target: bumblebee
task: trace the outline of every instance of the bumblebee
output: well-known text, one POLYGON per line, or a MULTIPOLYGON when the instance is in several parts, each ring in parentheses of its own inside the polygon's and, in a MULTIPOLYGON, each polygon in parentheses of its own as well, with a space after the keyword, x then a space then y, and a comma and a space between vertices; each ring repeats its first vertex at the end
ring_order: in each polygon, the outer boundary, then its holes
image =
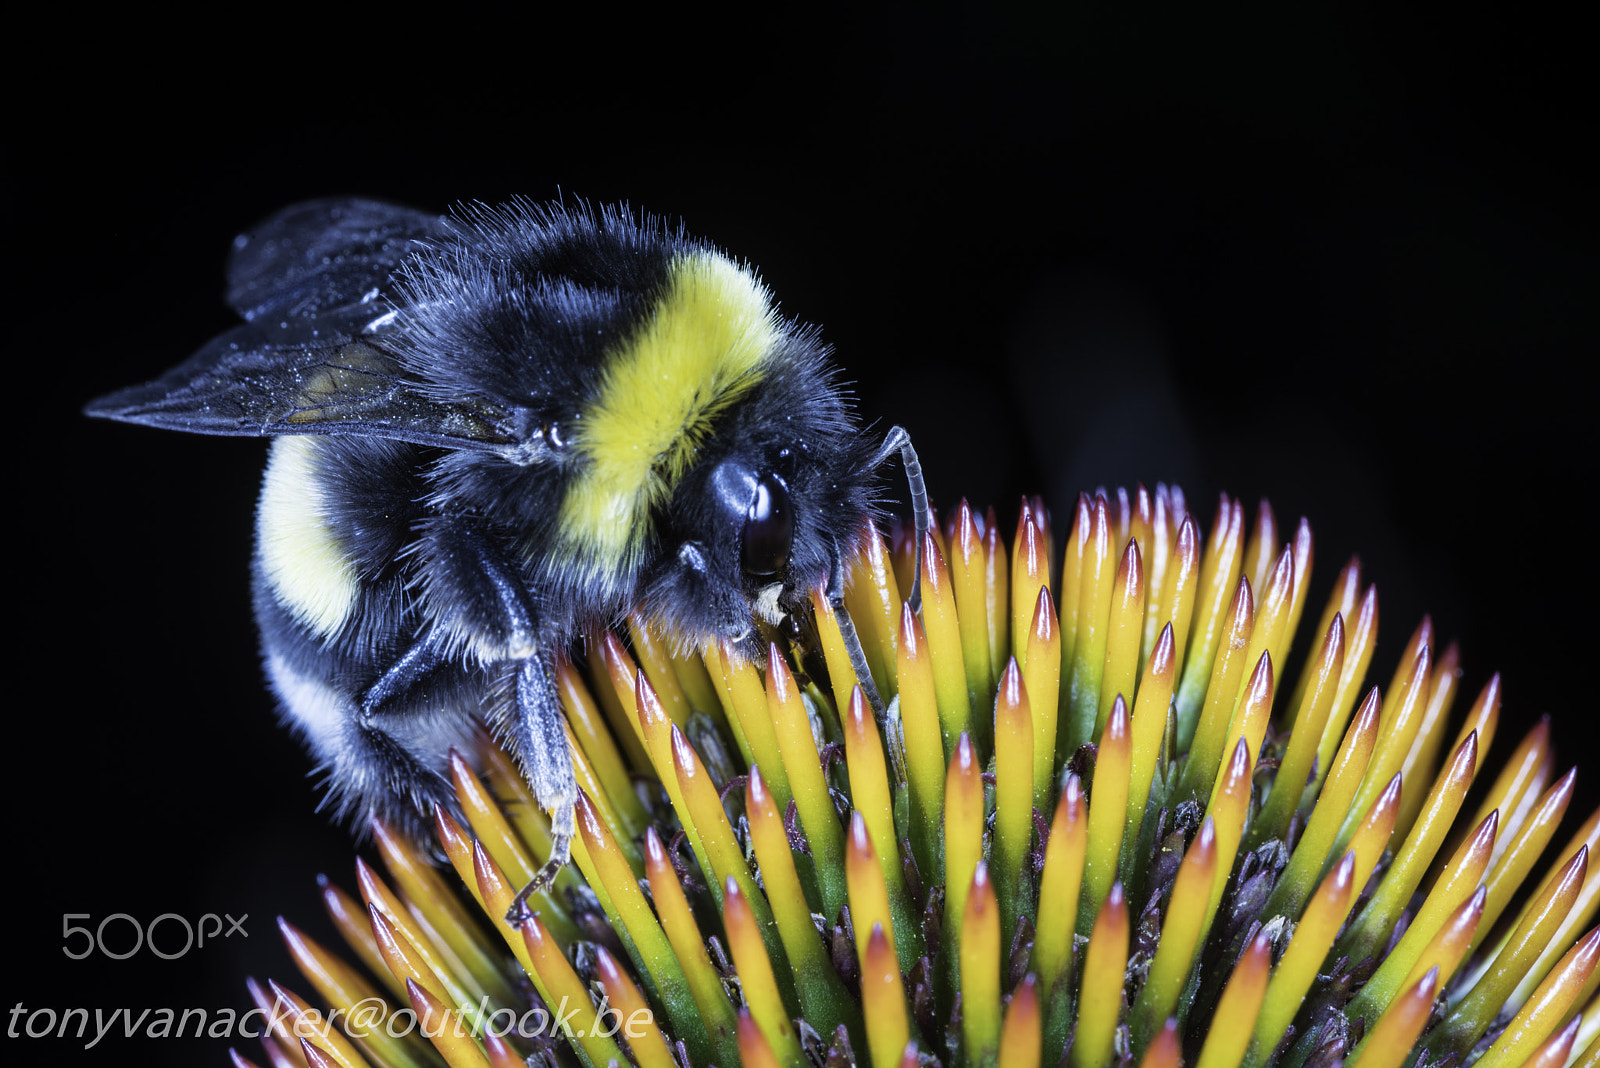
POLYGON ((803 615, 810 591, 825 583, 868 701, 882 709, 842 599, 845 564, 856 552, 876 468, 899 453, 911 483, 919 549, 928 514, 919 464, 902 428, 874 443, 856 423, 816 329, 781 317, 755 273, 705 242, 631 211, 517 202, 443 217, 372 200, 326 199, 288 207, 235 241, 227 269, 227 301, 244 320, 161 378, 92 401, 86 414, 196 433, 273 436, 257 514, 252 590, 266 673, 286 721, 328 776, 327 804, 356 821, 375 813, 418 834, 437 805, 451 805, 449 750, 473 751, 486 723, 515 755, 539 804, 551 814, 554 850, 527 891, 547 885, 567 858, 577 791, 552 674, 553 658, 588 629, 633 614, 690 644, 725 639, 748 656, 760 653, 757 624, 803 615))

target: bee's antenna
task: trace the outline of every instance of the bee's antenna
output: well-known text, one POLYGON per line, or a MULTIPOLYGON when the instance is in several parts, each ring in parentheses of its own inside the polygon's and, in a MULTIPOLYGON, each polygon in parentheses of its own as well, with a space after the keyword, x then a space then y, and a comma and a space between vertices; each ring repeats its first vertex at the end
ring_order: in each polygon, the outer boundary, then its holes
MULTIPOLYGON (((921 466, 907 431, 898 425, 889 430, 884 442, 870 465, 875 468, 886 462, 898 451, 903 463, 910 490, 913 519, 915 524, 914 573, 913 584, 907 602, 914 613, 920 612, 921 600, 920 587, 923 541, 930 528, 928 496, 921 466)), ((852 649, 852 660, 859 678, 861 674, 860 665, 854 663, 860 651, 859 642, 852 649)), ((881 712, 881 702, 874 700, 873 709, 881 712)), ((866 694, 869 684, 865 684, 862 691, 866 694)))

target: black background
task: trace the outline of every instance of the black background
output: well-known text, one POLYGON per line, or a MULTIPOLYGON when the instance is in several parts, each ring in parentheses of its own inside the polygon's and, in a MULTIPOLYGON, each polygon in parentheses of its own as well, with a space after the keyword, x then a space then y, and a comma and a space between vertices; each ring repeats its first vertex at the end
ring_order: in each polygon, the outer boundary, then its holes
MULTIPOLYGON (((1520 8, 1462 5, 1446 21, 1400 11, 1310 5, 1291 11, 932 14, 914 7, 861 9, 844 20, 796 10, 701 26, 591 7, 574 14, 492 22, 441 10, 413 27, 342 25, 300 15, 175 49, 170 26, 59 23, 30 49, 43 73, 8 72, 6 207, 13 501, 8 763, 11 789, 4 1013, 13 1007, 246 1007, 245 972, 300 981, 274 937, 279 912, 327 938, 313 877, 322 870, 353 886, 349 837, 317 815, 305 757, 275 723, 258 671, 245 577, 263 442, 190 438, 80 418, 90 396, 160 373, 232 321, 221 299, 223 261, 231 236, 281 205, 310 196, 360 192, 442 211, 456 201, 573 195, 665 213, 759 266, 787 313, 822 325, 855 383, 862 418, 911 429, 937 502, 994 502, 1009 527, 1020 491, 1046 491, 1062 523, 1073 492, 1094 485, 1179 480, 1209 528, 1217 490, 1271 500, 1285 525, 1307 514, 1317 535, 1316 610, 1340 562, 1359 550, 1381 592, 1382 626, 1373 679, 1386 683, 1401 644, 1424 611, 1463 646, 1466 703, 1496 668, 1508 679, 1497 763, 1537 715, 1553 714, 1563 768, 1594 740, 1588 622, 1596 595, 1590 395, 1579 374, 1596 352, 1595 132, 1578 29, 1520 8), (248 912, 248 934, 177 959, 67 960, 60 951, 63 913, 199 914, 248 912)), ((8 1063, 225 1063, 220 1042, 133 1039, 82 1052, 73 1041, 4 1039, 8 1063)), ((1573 817, 1589 812, 1600 793, 1582 777, 1573 817)))

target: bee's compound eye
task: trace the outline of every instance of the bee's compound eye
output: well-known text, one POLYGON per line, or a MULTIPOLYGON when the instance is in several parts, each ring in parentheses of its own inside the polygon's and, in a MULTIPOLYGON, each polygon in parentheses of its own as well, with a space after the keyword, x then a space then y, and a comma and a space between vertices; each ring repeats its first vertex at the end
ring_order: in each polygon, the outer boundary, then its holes
POLYGON ((781 570, 787 561, 793 533, 793 513, 789 496, 783 482, 769 473, 758 483, 756 495, 747 513, 743 530, 742 567, 747 574, 755 576, 772 575, 781 570))

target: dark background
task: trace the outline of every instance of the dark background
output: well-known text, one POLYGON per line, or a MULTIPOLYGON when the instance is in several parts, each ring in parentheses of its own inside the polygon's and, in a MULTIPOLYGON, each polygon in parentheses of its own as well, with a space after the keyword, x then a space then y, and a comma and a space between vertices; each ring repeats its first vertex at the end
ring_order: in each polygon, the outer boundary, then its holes
MULTIPOLYGON (((576 21, 471 22, 456 12, 406 31, 293 19, 177 52, 154 24, 62 26, 41 46, 44 74, 9 73, 5 171, 13 452, 9 755, 12 914, 2 1008, 246 1007, 245 972, 301 981, 274 937, 279 912, 324 935, 314 876, 322 870, 353 887, 349 838, 317 815, 305 757, 275 722, 258 670, 245 579, 263 442, 185 437, 80 418, 84 400, 167 369, 233 320, 221 299, 223 260, 233 234, 301 197, 360 192, 442 211, 456 201, 573 195, 666 213, 758 266, 789 314, 822 324, 855 385, 862 418, 911 429, 937 503, 994 502, 1010 526, 1019 492, 1044 490, 1063 524, 1074 491, 1102 484, 1179 480, 1209 529, 1217 491, 1271 499, 1283 524, 1308 515, 1318 538, 1313 620, 1340 562, 1359 550, 1381 592, 1380 683, 1424 610, 1464 646, 1465 704, 1496 668, 1508 681, 1496 764, 1538 714, 1552 713, 1563 768, 1594 740, 1587 625, 1596 594, 1590 395, 1578 373, 1596 354, 1595 133, 1583 33, 1523 8, 1461 5, 1447 19, 1330 5, 1213 14, 1075 10, 1072 14, 935 15, 911 7, 861 10, 844 21, 796 11, 701 27, 591 7, 576 21), (62 957, 61 915, 248 913, 248 934, 177 960, 62 957)), ((8 1063, 225 1063, 220 1042, 109 1040, 86 1054, 68 1041, 5 1039, 8 1063)), ((1582 777, 1574 820, 1600 796, 1582 777)))

